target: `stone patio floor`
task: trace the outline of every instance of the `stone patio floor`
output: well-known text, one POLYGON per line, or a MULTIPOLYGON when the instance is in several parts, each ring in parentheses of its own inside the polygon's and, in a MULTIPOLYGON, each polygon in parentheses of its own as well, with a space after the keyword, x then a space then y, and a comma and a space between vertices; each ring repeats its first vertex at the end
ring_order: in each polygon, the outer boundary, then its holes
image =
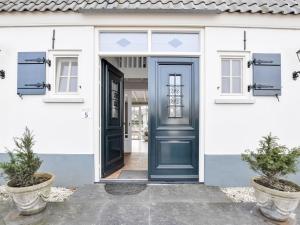
MULTIPOLYGON (((145 190, 137 194, 131 195, 113 195, 106 192, 103 184, 95 184, 81 187, 67 200, 62 203, 49 203, 45 211, 39 214, 32 216, 19 216, 11 201, 0 201, 0 225, 88 225, 192 225, 269 225, 274 224, 262 217, 253 203, 234 203, 217 187, 209 187, 204 185, 194 184, 149 184, 145 190)), ((297 212, 296 220, 300 221, 299 215, 300 211, 298 207, 297 212)))

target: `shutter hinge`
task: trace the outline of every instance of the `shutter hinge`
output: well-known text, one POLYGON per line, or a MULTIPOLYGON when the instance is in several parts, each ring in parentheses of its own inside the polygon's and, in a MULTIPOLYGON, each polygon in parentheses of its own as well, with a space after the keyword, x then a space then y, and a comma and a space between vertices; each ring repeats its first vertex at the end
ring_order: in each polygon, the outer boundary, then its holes
POLYGON ((253 60, 249 60, 247 63, 248 68, 250 68, 252 64, 253 65, 268 64, 270 64, 274 62, 272 60, 266 61, 268 60, 259 60, 261 59, 258 60, 254 58, 253 60))
POLYGON ((26 84, 23 86, 30 87, 45 88, 49 89, 47 90, 50 91, 51 91, 51 84, 47 83, 49 84, 47 84, 44 82, 40 83, 30 84, 26 84))
POLYGON ((1 79, 5 79, 5 71, 4 70, 0 70, 0 77, 1 79))
POLYGON ((253 85, 248 85, 248 92, 250 92, 252 88, 253 89, 257 90, 264 89, 271 89, 275 87, 270 85, 266 85, 258 84, 254 83, 253 85))
POLYGON ((41 58, 27 59, 24 61, 29 62, 34 62, 46 64, 50 67, 51 65, 51 60, 47 59, 45 57, 41 58))
POLYGON ((295 80, 297 80, 300 75, 300 71, 294 71, 292 75, 292 78, 295 80))

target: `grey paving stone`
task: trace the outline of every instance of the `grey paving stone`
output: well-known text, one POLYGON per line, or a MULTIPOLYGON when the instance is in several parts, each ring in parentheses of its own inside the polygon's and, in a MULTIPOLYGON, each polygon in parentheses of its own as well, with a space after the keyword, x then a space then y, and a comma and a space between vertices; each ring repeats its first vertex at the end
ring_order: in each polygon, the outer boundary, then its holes
MULTIPOLYGON (((149 185, 145 190, 138 194, 134 195, 112 195, 105 192, 103 184, 89 185, 79 188, 71 198, 62 203, 49 203, 45 211, 37 215, 24 217, 19 215, 11 201, 0 202, 0 225, 88 225, 271 225, 270 221, 264 218, 257 210, 254 203, 232 203, 217 187, 207 187, 203 185, 186 184, 166 185, 149 185)), ((296 217, 299 222, 300 219, 300 210, 298 207, 296 217)))
POLYGON ((122 202, 122 203, 116 201, 106 202, 105 206, 101 212, 99 217, 100 225, 121 225, 119 224, 126 225, 148 225, 149 223, 150 215, 149 213, 150 209, 148 204, 138 203, 126 203, 122 202))
POLYGON ((194 184, 168 184, 166 185, 149 185, 148 189, 150 193, 150 197, 151 201, 156 202, 175 202, 179 201, 184 202, 231 202, 223 192, 219 188, 215 187, 208 187, 204 185, 194 184))
POLYGON ((160 225, 265 225, 270 224, 263 218, 252 212, 253 205, 241 207, 241 204, 231 203, 195 203, 169 202, 167 203, 152 203, 150 211, 151 217, 151 224, 160 225))

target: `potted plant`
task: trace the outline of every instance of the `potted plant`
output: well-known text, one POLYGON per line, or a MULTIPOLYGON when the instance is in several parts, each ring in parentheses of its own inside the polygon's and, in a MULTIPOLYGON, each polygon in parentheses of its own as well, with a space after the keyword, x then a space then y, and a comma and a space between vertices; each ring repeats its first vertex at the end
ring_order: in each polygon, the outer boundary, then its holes
POLYGON ((0 167, 6 175, 8 180, 9 180, 6 185, 6 189, 9 194, 12 198, 19 211, 22 215, 29 215, 37 213, 41 211, 46 207, 47 201, 46 201, 49 196, 52 184, 54 179, 54 175, 47 173, 37 173, 37 171, 40 167, 42 162, 36 154, 34 154, 32 149, 34 145, 34 137, 31 131, 26 127, 25 131, 22 137, 18 138, 14 138, 14 140, 16 147, 13 151, 8 151, 8 153, 10 160, 9 162, 4 162, 0 163, 0 167))
POLYGON ((296 173, 298 159, 300 155, 300 149, 298 148, 288 149, 286 146, 278 144, 278 138, 269 134, 260 141, 259 148, 255 151, 246 150, 246 152, 242 155, 242 159, 249 164, 250 168, 261 175, 252 179, 251 183, 255 191, 255 195, 258 206, 263 215, 271 219, 279 221, 285 221, 289 218, 290 214, 294 212, 298 205, 300 197, 300 186, 290 181, 283 179, 284 176, 292 173, 296 173))

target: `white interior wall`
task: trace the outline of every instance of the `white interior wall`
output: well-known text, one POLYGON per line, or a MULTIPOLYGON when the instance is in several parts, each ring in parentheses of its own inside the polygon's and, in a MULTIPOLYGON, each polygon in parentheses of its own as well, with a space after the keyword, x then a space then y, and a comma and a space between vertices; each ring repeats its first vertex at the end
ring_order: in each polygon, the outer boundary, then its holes
MULTIPOLYGON (((33 130, 36 138, 36 145, 34 150, 38 153, 87 154, 93 154, 93 121, 92 116, 93 108, 94 50, 93 27, 42 27, 38 28, 30 27, 14 27, 10 28, 0 28, 0 68, 6 71, 6 78, 0 81, 0 103, 1 107, 0 120, 0 153, 5 151, 4 147, 13 148, 13 142, 12 137, 21 135, 26 125, 33 130), (47 97, 52 97, 49 94, 54 92, 54 85, 52 82, 52 90, 45 95, 29 96, 23 96, 22 100, 17 94, 17 53, 23 51, 43 51, 47 52, 51 48, 52 30, 56 29, 55 49, 76 49, 81 51, 79 71, 81 90, 80 96, 75 96, 84 98, 84 103, 44 103, 43 99, 47 97), (89 111, 90 117, 85 119, 82 118, 83 109, 89 111)), ((51 80, 55 75, 53 71, 50 73, 47 67, 47 80, 51 80)))
MULTIPOLYGON (((270 132, 280 138, 281 143, 291 146, 300 146, 300 136, 299 132, 300 122, 300 80, 294 81, 292 78, 292 72, 300 69, 300 64, 295 53, 300 47, 299 43, 300 35, 300 30, 262 29, 222 28, 211 27, 205 29, 205 85, 206 89, 205 120, 205 154, 238 154, 249 148, 256 148, 258 144, 259 139, 270 132), (216 87, 220 85, 221 80, 219 72, 220 65, 217 51, 222 50, 239 51, 243 50, 243 31, 247 30, 247 50, 253 53, 281 53, 281 61, 282 95, 279 103, 275 97, 252 97, 256 100, 254 104, 215 104, 215 99, 219 98, 219 92, 216 87)), ((247 69, 247 75, 252 82, 252 69, 247 69)))

